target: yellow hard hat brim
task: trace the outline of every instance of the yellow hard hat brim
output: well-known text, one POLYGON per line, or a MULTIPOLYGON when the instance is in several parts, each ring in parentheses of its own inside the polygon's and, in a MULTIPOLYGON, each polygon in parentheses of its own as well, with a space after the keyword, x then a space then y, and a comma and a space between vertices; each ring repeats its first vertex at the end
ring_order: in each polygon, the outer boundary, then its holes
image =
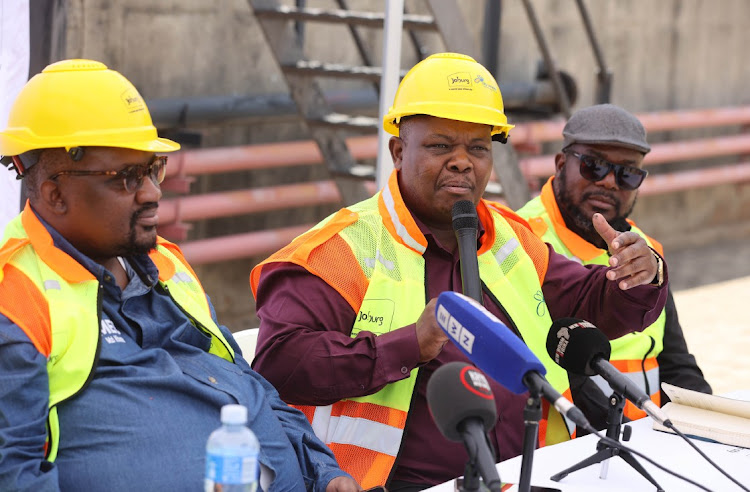
POLYGON ((100 135, 89 138, 82 136, 75 138, 62 137, 58 141, 47 139, 42 147, 33 144, 40 140, 33 138, 25 138, 17 133, 10 130, 5 132, 0 132, 0 147, 3 155, 11 156, 42 148, 65 148, 95 146, 102 146, 133 149, 149 152, 160 153, 172 152, 180 149, 180 144, 171 140, 160 137, 144 140, 129 140, 124 137, 120 143, 115 139, 110 140, 104 146, 100 135))
POLYGON ((508 135, 510 130, 516 125, 508 124, 505 115, 501 112, 480 107, 474 107, 468 112, 466 105, 457 105, 453 107, 449 104, 444 104, 438 107, 432 103, 420 104, 410 104, 409 107, 397 112, 391 111, 383 119, 383 130, 398 137, 400 120, 406 116, 425 115, 447 119, 488 125, 492 127, 491 135, 502 133, 508 135))

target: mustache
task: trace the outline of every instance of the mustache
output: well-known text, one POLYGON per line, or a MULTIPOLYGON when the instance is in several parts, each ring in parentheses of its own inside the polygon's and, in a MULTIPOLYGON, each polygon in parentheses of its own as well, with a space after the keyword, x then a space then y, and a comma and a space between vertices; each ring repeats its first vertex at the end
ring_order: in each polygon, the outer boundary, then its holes
POLYGON ((585 192, 581 195, 581 200, 584 201, 589 199, 593 197, 602 197, 612 202, 617 209, 620 209, 621 205, 621 200, 613 194, 608 193, 604 191, 591 191, 585 192))
POLYGON ((475 183, 468 179, 456 179, 452 177, 448 177, 440 180, 437 183, 437 187, 448 186, 458 186, 465 187, 472 190, 475 188, 475 183))
POLYGON ((135 227, 135 225, 139 217, 150 211, 158 208, 158 202, 150 202, 145 204, 139 209, 133 213, 131 217, 130 224, 131 228, 135 227))

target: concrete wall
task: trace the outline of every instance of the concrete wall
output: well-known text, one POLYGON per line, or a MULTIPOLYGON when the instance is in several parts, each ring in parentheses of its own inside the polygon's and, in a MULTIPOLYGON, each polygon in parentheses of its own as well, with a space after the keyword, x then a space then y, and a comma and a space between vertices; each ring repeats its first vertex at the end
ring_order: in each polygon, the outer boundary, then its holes
MULTIPOLYGON (((184 96, 243 95, 286 92, 286 87, 246 0, 57 0, 53 58, 85 57, 100 60, 129 77, 147 99, 184 96)), ((745 0, 596 0, 587 2, 606 61, 615 76, 611 101, 634 111, 645 111, 750 104, 750 65, 747 61, 747 48, 750 44, 750 3, 745 0)), ((750 186, 736 185, 645 199, 639 203, 635 217, 639 224, 670 247, 710 241, 723 236, 746 234, 750 220, 750 186)), ((576 109, 595 102, 596 63, 574 0, 532 0, 533 5, 558 67, 574 76, 580 90, 576 109)), ((503 1, 498 78, 500 85, 534 80, 541 54, 521 1, 503 1)), ((250 269, 260 258, 201 267, 197 269, 214 301, 221 320, 235 331, 258 324, 246 279, 250 269)), ((306 138, 302 124, 253 124, 189 129, 201 136, 204 147, 306 138)), ((344 63, 359 63, 345 27, 308 25, 305 49, 311 59, 344 63)), ((191 237, 211 236, 283 224, 328 214, 330 206, 301 211, 292 211, 271 217, 241 217, 196 225, 191 237)), ((195 185, 195 191, 211 191, 267 184, 299 177, 282 172, 236 174, 203 178, 195 185)), ((484 11, 483 0, 458 1, 469 35, 479 45, 484 11)), ((382 42, 380 30, 361 29, 378 60, 382 42)), ((382 0, 349 0, 352 9, 382 10, 382 0)), ((431 52, 444 50, 439 37, 427 34, 420 37, 431 52)), ((411 46, 404 40, 402 67, 407 68, 417 60, 411 46)), ((364 87, 363 83, 325 83, 325 89, 364 87)), ((408 0, 410 12, 428 13, 422 1, 408 0)), ((308 0, 308 7, 335 7, 332 0, 308 0)), ((313 175, 325 176, 323 167, 311 171, 313 175)), ((652 141, 667 139, 672 135, 654 135, 652 141)))

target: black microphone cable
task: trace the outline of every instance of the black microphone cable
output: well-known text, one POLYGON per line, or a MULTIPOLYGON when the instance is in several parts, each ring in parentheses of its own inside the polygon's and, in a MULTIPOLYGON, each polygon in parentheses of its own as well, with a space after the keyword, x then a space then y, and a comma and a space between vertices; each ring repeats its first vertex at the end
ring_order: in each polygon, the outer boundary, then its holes
MULTIPOLYGON (((621 394, 641 408, 653 419, 673 431, 681 437, 717 470, 745 491, 750 492, 748 488, 738 482, 696 446, 690 439, 677 429, 662 410, 652 402, 643 391, 635 386, 626 386, 606 376, 620 375, 618 371, 608 363, 611 348, 608 338, 591 323, 573 318, 562 318, 553 323, 547 338, 547 351, 551 358, 559 365, 571 373, 589 376, 597 372, 621 394), (597 365, 597 361, 607 361, 606 364, 597 365)), ((656 466, 699 487, 699 485, 681 476, 662 467, 640 453, 633 451, 656 466)), ((606 437, 606 442, 619 442, 606 437)), ((605 439, 598 432, 594 431, 596 435, 605 439)), ((622 445, 622 449, 632 450, 622 445)))
POLYGON ((687 436, 674 426, 671 420, 667 420, 662 424, 666 427, 670 429, 683 439, 705 459, 709 463, 721 473, 743 490, 747 492, 750 492, 750 490, 729 474, 710 458, 687 436))
MULTIPOLYGON (((708 492, 713 492, 712 490, 688 478, 661 465, 644 454, 628 446, 617 440, 609 438, 592 427, 585 429, 600 438, 605 443, 610 446, 625 450, 642 458, 658 468, 699 488, 708 492)), ((750 490, 730 475, 713 461, 684 434, 675 427, 670 420, 666 420, 663 425, 664 425, 672 430, 681 437, 715 468, 743 490, 749 492, 750 490)))
MULTIPOLYGON (((605 443, 628 451, 641 457, 660 469, 694 485, 704 490, 711 492, 711 490, 677 473, 672 471, 657 463, 643 454, 621 443, 621 442, 602 435, 599 431, 594 430, 594 434, 603 439, 605 443)), ((665 420, 662 425, 670 429, 680 436, 706 460, 710 464, 726 477, 746 492, 750 492, 750 490, 729 474, 710 458, 692 442, 692 440, 676 428, 670 420, 665 420)), ((590 433, 592 429, 587 429, 590 433)))

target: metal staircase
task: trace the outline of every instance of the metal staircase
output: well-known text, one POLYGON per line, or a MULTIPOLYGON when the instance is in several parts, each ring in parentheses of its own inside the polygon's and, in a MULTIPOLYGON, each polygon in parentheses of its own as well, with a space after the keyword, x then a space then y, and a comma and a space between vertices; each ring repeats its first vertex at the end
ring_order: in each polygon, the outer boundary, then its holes
MULTIPOLYGON (((346 133, 376 133, 380 125, 378 118, 335 113, 324 96, 318 81, 321 77, 341 79, 359 79, 373 82, 377 88, 382 72, 380 67, 372 66, 372 58, 357 31, 357 27, 383 28, 385 13, 353 11, 348 9, 345 0, 336 0, 340 8, 331 10, 286 6, 275 0, 248 0, 269 47, 284 76, 292 98, 327 164, 330 174, 337 184, 343 203, 351 204, 370 196, 365 179, 374 179, 375 169, 358 165, 345 144, 346 133), (316 22, 347 25, 363 64, 359 67, 306 59, 298 39, 299 26, 306 22, 316 22)), ((466 34, 468 30, 463 25, 456 0, 424 0, 432 15, 417 15, 405 13, 403 19, 403 29, 408 32, 420 58, 426 56, 416 34, 420 31, 431 31, 439 34, 447 50, 467 54, 479 59, 478 50, 466 34)))

